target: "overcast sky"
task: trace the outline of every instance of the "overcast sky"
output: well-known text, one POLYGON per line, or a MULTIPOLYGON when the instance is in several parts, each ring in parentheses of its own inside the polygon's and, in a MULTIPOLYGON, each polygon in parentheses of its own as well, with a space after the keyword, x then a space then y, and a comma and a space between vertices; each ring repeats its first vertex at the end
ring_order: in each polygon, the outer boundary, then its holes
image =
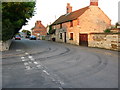
MULTIPOLYGON (((32 27, 34 27, 36 20, 41 20, 43 25, 46 26, 47 26, 47 24, 53 23, 58 17, 66 13, 66 7, 67 3, 70 3, 73 8, 73 12, 74 11, 84 7, 89 6, 90 2, 90 0, 36 0, 36 12, 35 16, 34 16, 29 20, 28 25, 24 26, 23 26, 22 30, 23 29, 31 30, 32 27)), ((112 21, 112 24, 115 24, 118 20, 118 3, 120 0, 99 0, 99 6, 112 21)))

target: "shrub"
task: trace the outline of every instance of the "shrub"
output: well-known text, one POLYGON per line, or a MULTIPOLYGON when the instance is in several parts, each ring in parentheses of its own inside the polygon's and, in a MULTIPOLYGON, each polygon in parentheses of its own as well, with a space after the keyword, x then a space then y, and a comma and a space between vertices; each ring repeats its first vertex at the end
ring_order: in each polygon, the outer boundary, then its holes
POLYGON ((112 32, 111 31, 111 29, 107 29, 103 32, 108 33, 112 32))

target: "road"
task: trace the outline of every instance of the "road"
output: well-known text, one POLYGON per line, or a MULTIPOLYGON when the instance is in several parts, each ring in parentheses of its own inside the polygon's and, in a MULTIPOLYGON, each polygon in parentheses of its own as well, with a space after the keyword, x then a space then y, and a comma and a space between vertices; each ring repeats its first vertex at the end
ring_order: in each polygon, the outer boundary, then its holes
POLYGON ((73 45, 62 43, 58 43, 49 41, 35 40, 28 40, 24 39, 22 40, 13 40, 13 42, 10 48, 10 51, 7 51, 3 52, 2 66, 3 74, 2 73, 3 79, 3 88, 58 88, 61 90, 65 90, 62 88, 118 88, 118 53, 115 51, 105 50, 103 49, 91 48, 80 46, 73 45))

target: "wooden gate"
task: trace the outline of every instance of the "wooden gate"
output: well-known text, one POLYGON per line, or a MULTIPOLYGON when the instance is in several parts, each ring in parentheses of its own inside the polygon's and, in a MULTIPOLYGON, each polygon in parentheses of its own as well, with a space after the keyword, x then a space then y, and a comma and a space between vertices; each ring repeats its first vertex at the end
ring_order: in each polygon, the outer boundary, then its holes
POLYGON ((79 45, 86 46, 88 46, 88 34, 79 34, 79 45))

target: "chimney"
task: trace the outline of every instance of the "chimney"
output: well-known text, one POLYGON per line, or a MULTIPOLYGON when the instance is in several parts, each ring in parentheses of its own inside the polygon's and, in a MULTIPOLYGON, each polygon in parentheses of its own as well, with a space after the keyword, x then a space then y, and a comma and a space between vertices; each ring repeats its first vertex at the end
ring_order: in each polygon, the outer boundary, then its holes
POLYGON ((67 5, 66 10, 67 8, 66 13, 71 13, 72 11, 72 6, 70 6, 70 3, 67 3, 67 5))
POLYGON ((98 6, 98 0, 90 0, 90 6, 98 6))
POLYGON ((35 24, 35 26, 37 26, 41 24, 41 21, 39 20, 37 20, 35 24))

